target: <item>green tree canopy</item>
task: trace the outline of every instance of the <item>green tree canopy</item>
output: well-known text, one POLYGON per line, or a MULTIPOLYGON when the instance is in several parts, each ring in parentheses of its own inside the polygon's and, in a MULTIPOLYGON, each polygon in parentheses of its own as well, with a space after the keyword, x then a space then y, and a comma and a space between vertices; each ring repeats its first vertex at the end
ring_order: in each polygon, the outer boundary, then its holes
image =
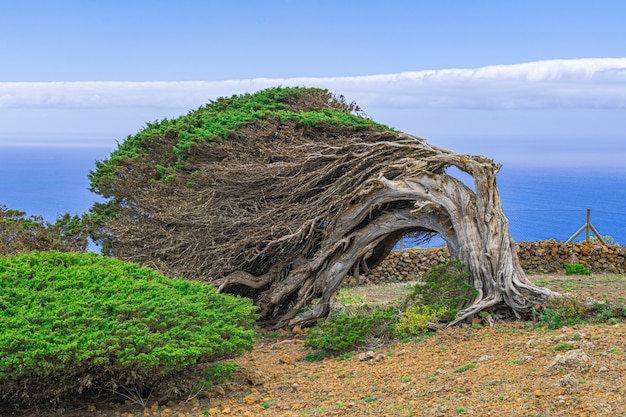
POLYGON ((13 209, 0 205, 0 255, 8 255, 37 250, 42 251, 51 250, 84 252, 88 244, 88 227, 81 216, 66 213, 58 217, 54 223, 45 222, 42 216, 31 216, 27 217, 25 212, 13 209))

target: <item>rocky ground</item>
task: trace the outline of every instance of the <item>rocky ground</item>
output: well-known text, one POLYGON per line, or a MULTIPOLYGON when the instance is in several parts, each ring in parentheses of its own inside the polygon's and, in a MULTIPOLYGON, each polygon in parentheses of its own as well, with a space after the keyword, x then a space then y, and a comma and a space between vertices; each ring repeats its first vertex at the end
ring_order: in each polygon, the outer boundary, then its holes
MULTIPOLYGON (((205 391, 187 401, 159 403, 150 398, 144 406, 130 401, 126 404, 94 403, 58 413, 67 416, 121 417, 252 416, 496 416, 558 417, 563 416, 626 416, 626 323, 614 319, 611 323, 580 324, 553 330, 522 322, 496 322, 493 327, 481 324, 459 326, 427 337, 381 346, 372 346, 340 356, 311 362, 310 352, 303 347, 303 334, 281 332, 264 334, 254 350, 237 359, 240 366, 232 381, 205 391)), ((542 275, 530 277, 533 281, 561 292, 571 292, 578 296, 624 303, 626 296, 626 279, 623 275, 581 276, 542 275)), ((406 284, 346 289, 347 299, 382 305, 399 299, 408 291, 406 284)))

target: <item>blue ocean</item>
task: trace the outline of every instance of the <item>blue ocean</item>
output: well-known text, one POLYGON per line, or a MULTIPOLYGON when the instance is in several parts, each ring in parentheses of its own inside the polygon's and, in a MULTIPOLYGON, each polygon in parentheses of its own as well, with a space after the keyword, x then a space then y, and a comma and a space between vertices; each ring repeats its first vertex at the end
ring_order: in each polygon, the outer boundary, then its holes
MULTIPOLYGON (((505 165, 498 175, 497 182, 505 213, 508 217, 511 234, 516 241, 531 241, 547 239, 566 240, 586 223, 586 209, 591 209, 591 223, 604 236, 611 236, 616 243, 626 245, 626 169, 621 171, 580 169, 575 167, 555 169, 547 168, 529 168, 505 165)), ((94 148, 40 148, 0 147, 0 205, 24 211, 29 215, 42 215, 46 221, 53 222, 57 216, 66 212, 77 214, 86 212, 95 201, 100 201, 99 197, 89 191, 88 173, 95 168, 95 161, 107 158, 112 149, 94 148)), ((438 245, 442 242, 434 239, 430 245, 438 245)), ((583 232, 576 240, 585 239, 583 232)))

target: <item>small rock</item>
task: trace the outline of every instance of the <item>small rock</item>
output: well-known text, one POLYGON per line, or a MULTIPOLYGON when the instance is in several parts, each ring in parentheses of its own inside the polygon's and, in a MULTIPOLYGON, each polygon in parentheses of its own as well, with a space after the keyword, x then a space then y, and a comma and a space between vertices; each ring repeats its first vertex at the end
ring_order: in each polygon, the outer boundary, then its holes
POLYGON ((569 387, 573 388, 578 387, 579 383, 579 381, 571 374, 567 374, 566 376, 562 378, 558 381, 558 385, 564 387, 569 387))
POLYGON ((581 347, 588 350, 592 350, 596 348, 595 344, 589 341, 584 341, 581 343, 581 347))
POLYGON ((575 367, 579 367, 590 360, 589 356, 581 349, 574 349, 562 354, 557 355, 553 362, 548 366, 548 370, 553 370, 563 368, 575 367))
POLYGON ((373 351, 366 351, 368 352, 364 352, 358 355, 358 360, 361 361, 367 361, 371 360, 375 358, 375 355, 373 351))
POLYGON ((491 358, 492 357, 488 355, 484 355, 480 357, 477 361, 478 362, 486 362, 490 360, 491 358))

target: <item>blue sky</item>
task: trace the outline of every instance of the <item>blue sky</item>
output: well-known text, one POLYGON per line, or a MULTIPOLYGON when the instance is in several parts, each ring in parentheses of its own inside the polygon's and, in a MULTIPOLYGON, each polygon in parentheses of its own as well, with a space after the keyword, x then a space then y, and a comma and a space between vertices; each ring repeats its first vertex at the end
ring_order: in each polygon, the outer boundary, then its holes
POLYGON ((483 154, 507 164, 571 164, 620 168, 626 158, 626 63, 626 2, 618 0, 580 1, 468 1, 464 0, 414 1, 269 0, 265 1, 66 1, 0 0, 0 147, 31 146, 97 147, 113 150, 117 142, 141 129, 146 122, 181 115, 219 96, 258 90, 272 85, 322 86, 358 102, 373 119, 426 139, 432 143, 464 153, 483 154))

